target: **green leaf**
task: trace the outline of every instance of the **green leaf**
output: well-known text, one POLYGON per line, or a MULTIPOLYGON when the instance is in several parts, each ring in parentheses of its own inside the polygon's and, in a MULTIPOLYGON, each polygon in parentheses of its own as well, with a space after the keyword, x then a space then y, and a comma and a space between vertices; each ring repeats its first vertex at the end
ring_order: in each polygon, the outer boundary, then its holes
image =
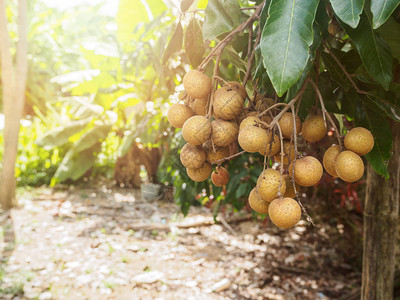
POLYGON ((57 127, 50 131, 42 137, 35 141, 35 142, 39 147, 43 147, 47 150, 64 145, 68 142, 70 137, 76 134, 84 129, 90 122, 92 118, 88 118, 86 119, 77 121, 73 121, 66 125, 57 127))
POLYGON ((365 12, 361 17, 360 23, 356 29, 353 29, 342 23, 342 26, 351 39, 354 43, 360 55, 362 61, 369 74, 386 90, 388 90, 393 77, 392 70, 392 66, 393 60, 389 46, 386 43, 372 28, 368 15, 365 12))
POLYGON ((364 0, 330 0, 333 9, 336 15, 345 23, 353 28, 356 28, 360 20, 360 15, 362 12, 364 4, 364 0))
POLYGON ((382 37, 389 45, 392 51, 393 57, 398 58, 396 59, 400 60, 400 23, 396 21, 395 17, 390 17, 378 30, 378 32, 382 37))
POLYGON ((222 51, 221 59, 226 60, 230 63, 231 63, 235 66, 240 70, 245 73, 246 73, 246 71, 247 65, 235 51, 232 47, 228 46, 226 47, 225 47, 223 53, 222 51))
POLYGON ((99 152, 101 148, 101 143, 96 143, 92 147, 80 152, 75 152, 73 148, 69 150, 55 173, 54 178, 59 179, 56 181, 51 182, 62 182, 68 179, 76 180, 83 176, 94 164, 96 160, 97 155, 96 157, 95 153, 99 152))
POLYGON ((298 80, 306 66, 309 56, 309 48, 313 41, 313 31, 312 27, 318 5, 319 0, 272 0, 269 11, 269 16, 263 30, 260 44, 264 65, 275 89, 278 95, 281 96, 298 80))
POLYGON ((97 125, 97 126, 93 128, 87 132, 83 134, 79 140, 75 143, 73 148, 75 152, 80 152, 92 147, 94 145, 104 140, 108 135, 111 129, 111 125, 97 125))
POLYGON ((350 86, 350 83, 340 67, 332 57, 331 55, 325 52, 321 52, 321 56, 324 64, 332 79, 333 80, 346 90, 348 90, 350 86))
POLYGON ((169 58, 175 53, 181 50, 182 49, 183 35, 183 29, 181 23, 182 22, 179 22, 169 42, 163 56, 162 61, 163 66, 169 58))
POLYGON ((241 11, 239 4, 236 0, 209 0, 207 6, 205 10, 205 19, 202 30, 203 30, 203 36, 205 40, 211 40, 224 33, 230 31, 242 23, 248 16, 241 11))
POLYGON ((167 10, 167 6, 165 4, 163 0, 145 0, 147 3, 150 9, 151 13, 153 17, 154 18, 160 15, 167 10))
POLYGON ((400 107, 383 98, 371 95, 367 97, 372 100, 387 116, 394 120, 398 122, 400 122, 400 107))
MULTIPOLYGON (((357 105, 355 121, 356 126, 364 127, 370 130, 374 137, 375 141, 374 147, 369 154, 364 155, 376 172, 388 178, 389 174, 387 168, 387 163, 391 156, 392 138, 390 124, 385 116, 378 113, 379 109, 377 108, 372 110, 370 102, 367 108, 364 101, 359 101, 359 105, 357 105)), ((369 101, 367 98, 365 101, 369 101)))
POLYGON ((184 41, 185 45, 184 44, 186 54, 187 54, 189 61, 193 68, 197 68, 197 66, 201 63, 204 52, 205 51, 204 46, 202 32, 197 20, 194 16, 186 29, 184 41))
POLYGON ((117 152, 117 156, 119 157, 123 157, 128 151, 132 145, 136 137, 136 135, 131 131, 130 131, 126 134, 125 134, 119 147, 117 152))
POLYGON ((139 0, 119 0, 119 6, 117 15, 116 20, 118 28, 117 34, 119 42, 129 42, 133 37, 133 33, 135 29, 139 23, 145 23, 149 21, 148 13, 143 3, 139 0))
POLYGON ((390 17, 390 16, 394 11, 399 4, 400 4, 400 0, 372 0, 371 3, 371 11, 373 15, 373 28, 376 29, 386 22, 385 21, 390 17))

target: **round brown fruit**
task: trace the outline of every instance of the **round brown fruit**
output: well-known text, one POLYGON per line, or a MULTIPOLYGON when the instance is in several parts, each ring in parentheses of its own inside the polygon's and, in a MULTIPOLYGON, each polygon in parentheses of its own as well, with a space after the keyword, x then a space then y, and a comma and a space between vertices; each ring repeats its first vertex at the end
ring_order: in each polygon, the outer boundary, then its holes
POLYGON ((286 184, 284 179, 281 175, 279 171, 272 169, 267 169, 262 172, 258 178, 257 183, 257 191, 259 196, 265 201, 270 202, 278 196, 278 190, 283 195, 286 191, 286 184))
MULTIPOLYGON (((293 131, 293 116, 291 112, 288 112, 284 113, 279 121, 279 123, 282 133, 283 137, 290 139, 293 131)), ((300 134, 300 133, 302 126, 300 118, 297 116, 295 117, 296 127, 296 134, 300 134)))
POLYGON ((286 229, 294 226, 300 221, 301 217, 301 210, 300 205, 293 199, 288 197, 286 198, 276 199, 271 202, 268 209, 269 216, 272 222, 278 227, 286 229))
MULTIPOLYGON (((284 177, 286 185, 286 191, 283 197, 287 197, 292 198, 296 197, 296 194, 293 185, 293 183, 289 175, 287 174, 286 174, 282 177, 284 177)), ((298 191, 299 193, 300 187, 296 182, 295 184, 297 193, 298 191)))
POLYGON ((237 91, 230 89, 226 87, 222 87, 216 91, 214 95, 213 110, 215 117, 221 118, 225 120, 230 120, 234 119, 240 115, 243 109, 244 99, 237 91))
POLYGON ((235 81, 231 81, 224 84, 224 87, 228 87, 228 88, 236 91, 241 95, 243 99, 246 99, 248 96, 245 87, 240 83, 235 81))
POLYGON ((374 145, 374 138, 371 132, 368 130, 362 127, 355 127, 347 133, 344 139, 344 144, 347 149, 354 152, 360 156, 364 155, 368 153, 373 149, 374 145))
POLYGON ((205 162, 202 167, 195 169, 191 169, 187 168, 186 170, 188 175, 193 181, 200 182, 205 180, 209 178, 211 174, 212 170, 211 164, 210 164, 207 162, 205 162))
POLYGON ((235 141, 238 137, 238 127, 236 123, 232 121, 226 121, 222 119, 216 119, 218 120, 213 120, 211 123, 212 127, 212 131, 211 138, 215 145, 220 146, 226 146, 230 144, 235 141))
POLYGON ((271 133, 266 131, 260 127, 252 126, 248 126, 240 130, 238 138, 239 145, 247 152, 253 153, 256 152, 261 151, 270 140, 271 138, 271 133))
POLYGON ((195 99, 195 101, 193 103, 193 109, 196 115, 200 115, 205 116, 207 112, 208 99, 206 98, 202 99, 195 99))
POLYGON ((347 182, 354 182, 358 180, 363 176, 364 170, 364 164, 360 156, 353 152, 348 150, 342 152, 337 156, 336 160, 335 169, 339 177, 343 180, 347 182))
POLYGON ((186 167, 187 168, 196 169, 201 167, 204 163, 206 159, 206 152, 202 149, 195 146, 191 146, 190 144, 185 144, 182 148, 180 154, 180 159, 182 163, 182 165, 186 167))
POLYGON ((221 187, 225 185, 229 182, 229 174, 227 170, 223 167, 220 167, 220 166, 216 168, 216 171, 212 172, 211 177, 211 179, 214 185, 217 186, 221 187))
POLYGON ((251 208, 258 213, 263 214, 267 214, 268 212, 269 202, 267 202, 261 199, 257 192, 256 188, 253 188, 249 195, 248 201, 251 208))
POLYGON ((194 115, 194 114, 191 108, 186 106, 182 104, 177 103, 170 106, 167 113, 167 118, 169 122, 173 127, 178 128, 182 128, 184 123, 187 122, 185 121, 194 115))
MULTIPOLYGON (((286 165, 293 161, 295 157, 295 149, 294 144, 290 143, 290 141, 284 140, 283 143, 283 153, 284 155, 283 160, 283 164, 286 165)), ((281 153, 279 153, 275 155, 274 158, 276 162, 281 163, 281 153)))
POLYGON ((271 106, 275 104, 275 102, 273 99, 269 98, 265 98, 258 95, 257 94, 255 107, 257 111, 262 112, 271 106))
POLYGON ((261 147, 263 148, 260 151, 259 149, 259 153, 264 156, 267 155, 271 156, 271 157, 275 155, 279 152, 281 146, 279 137, 278 135, 274 135, 273 139, 268 143, 267 143, 265 147, 261 147), (272 142, 272 146, 271 144, 272 142))
POLYGON ((340 152, 340 147, 337 145, 333 145, 325 151, 323 158, 323 165, 327 173, 334 177, 338 177, 338 175, 335 168, 336 164, 336 159, 340 152))
POLYGON ((184 89, 189 96, 193 98, 198 99, 206 98, 211 91, 211 79, 203 73, 197 70, 191 70, 184 76, 183 81, 184 89))
POLYGON ((302 130, 301 132, 305 140, 309 141, 310 142, 316 142, 320 140, 326 135, 327 129, 325 122, 322 116, 318 115, 314 115, 307 117, 303 124, 302 125, 302 130))
POLYGON ((207 156, 206 160, 210 163, 212 163, 220 160, 229 156, 229 146, 225 146, 227 147, 215 147, 215 149, 210 148, 212 149, 205 151, 207 152, 207 156))
POLYGON ((240 123, 239 130, 243 129, 245 127, 250 126, 254 126, 258 124, 260 120, 260 119, 255 116, 248 116, 240 123))
MULTIPOLYGON (((318 183, 322 177, 323 173, 323 168, 319 160, 312 156, 307 156, 296 160, 295 165, 294 176, 295 182, 302 186, 308 187, 314 185, 318 183)), ((293 177, 293 161, 289 166, 288 170, 289 176, 293 177)))
POLYGON ((186 142, 194 146, 200 145, 207 141, 210 138, 212 130, 211 122, 207 118, 203 116, 193 116, 187 120, 184 124, 182 128, 182 135, 186 142))

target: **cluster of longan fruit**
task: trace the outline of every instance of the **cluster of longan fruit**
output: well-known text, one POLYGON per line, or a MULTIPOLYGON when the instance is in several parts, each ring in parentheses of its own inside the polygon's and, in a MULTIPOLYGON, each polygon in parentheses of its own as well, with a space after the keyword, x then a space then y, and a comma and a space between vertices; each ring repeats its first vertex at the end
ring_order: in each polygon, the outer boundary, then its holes
POLYGON ((319 141, 327 134, 328 129, 324 116, 317 114, 309 115, 302 124, 300 117, 286 111, 275 115, 265 109, 276 103, 271 99, 258 96, 254 98, 253 109, 246 107, 245 101, 248 97, 244 86, 237 82, 227 82, 213 92, 211 79, 199 70, 191 70, 184 76, 183 83, 185 92, 182 98, 186 102, 171 105, 167 114, 170 124, 177 128, 182 128, 182 136, 187 143, 181 149, 180 158, 187 171, 188 176, 195 181, 203 181, 210 177, 215 186, 225 186, 229 180, 229 172, 219 164, 230 155, 230 146, 239 144, 244 151, 251 153, 259 153, 274 160, 279 169, 267 168, 261 173, 254 188, 249 195, 249 205, 255 211, 262 214, 267 214, 275 225, 282 228, 291 228, 301 219, 302 210, 300 204, 294 199, 298 190, 302 187, 309 187, 315 185, 321 180, 324 168, 331 176, 338 177, 347 182, 359 181, 364 172, 364 163, 360 156, 364 155, 371 151, 374 145, 374 139, 370 131, 361 127, 357 127, 348 132, 344 138, 345 151, 337 145, 333 145, 324 152, 322 164, 316 157, 299 155, 294 140, 299 134, 306 142, 313 143, 319 141), (275 121, 279 130, 272 131, 269 124, 275 121), (213 172, 212 164, 217 164, 216 170, 213 172))

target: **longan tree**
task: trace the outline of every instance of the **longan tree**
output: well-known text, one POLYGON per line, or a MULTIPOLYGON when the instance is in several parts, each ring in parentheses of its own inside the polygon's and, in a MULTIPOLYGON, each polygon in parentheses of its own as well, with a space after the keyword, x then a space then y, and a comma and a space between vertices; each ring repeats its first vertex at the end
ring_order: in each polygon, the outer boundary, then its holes
POLYGON ((367 160, 367 189, 364 213, 364 245, 362 299, 391 299, 393 292, 394 257, 399 205, 400 157, 400 67, 400 44, 398 38, 400 31, 399 0, 346 1, 340 0, 287 0, 237 1, 209 0, 206 7, 194 7, 193 0, 184 0, 181 5, 181 15, 165 53, 165 61, 181 48, 183 39, 186 56, 193 69, 185 75, 178 105, 174 104, 168 112, 171 125, 182 129, 182 135, 187 143, 180 154, 188 175, 193 181, 203 181, 218 174, 222 164, 236 159, 248 152, 263 155, 263 169, 248 199, 251 208, 262 214, 267 213, 274 224, 282 228, 293 227, 303 215, 312 224, 312 219, 307 213, 298 196, 299 189, 316 185, 321 179, 324 168, 328 175, 347 182, 356 182, 364 175, 364 165, 367 160), (322 157, 315 157, 311 149, 319 148, 321 139, 328 139, 327 133, 336 137, 322 157), (184 31, 181 24, 187 25, 184 31))
POLYGON ((20 125, 20 120, 22 116, 25 100, 25 93, 28 68, 28 61, 27 57, 28 49, 28 7, 27 0, 19 0, 18 5, 18 42, 16 54, 14 59, 10 48, 11 44, 7 26, 6 6, 5 1, 0 1, 0 51, 2 94, 3 113, 5 117, 4 140, 4 154, 2 160, 2 168, 0 178, 0 202, 3 209, 9 209, 14 205, 16 184, 15 173, 15 163, 17 155, 18 141, 20 125), (16 61, 15 65, 12 61, 16 61))

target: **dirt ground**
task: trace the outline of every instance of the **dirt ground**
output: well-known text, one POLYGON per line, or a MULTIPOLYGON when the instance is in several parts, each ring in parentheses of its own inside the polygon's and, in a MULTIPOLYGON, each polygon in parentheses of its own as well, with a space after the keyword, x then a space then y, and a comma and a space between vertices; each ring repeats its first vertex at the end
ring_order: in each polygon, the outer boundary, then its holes
POLYGON ((0 299, 199 299, 348 299, 348 295, 357 290, 360 283, 360 274, 353 271, 335 251, 325 243, 329 236, 323 227, 311 230, 303 221, 294 228, 286 231, 278 229, 268 222, 256 221, 239 216, 234 219, 225 218, 230 224, 210 224, 212 213, 205 208, 192 208, 186 219, 181 215, 177 206, 169 201, 146 202, 141 196, 140 191, 103 187, 84 189, 53 190, 45 188, 19 191, 19 207, 12 210, 10 216, 2 215, 0 238, 1 263, 0 268, 0 299))

